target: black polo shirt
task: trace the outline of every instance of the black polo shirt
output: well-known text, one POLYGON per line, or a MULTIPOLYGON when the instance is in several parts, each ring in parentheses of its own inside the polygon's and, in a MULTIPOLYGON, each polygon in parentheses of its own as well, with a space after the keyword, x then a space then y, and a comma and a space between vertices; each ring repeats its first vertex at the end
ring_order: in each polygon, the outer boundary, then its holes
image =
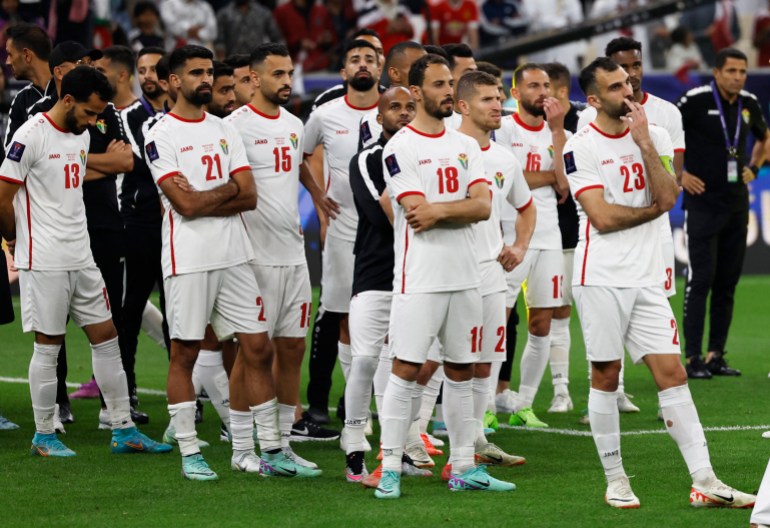
MULTIPOLYGON (((45 97, 56 94, 55 84, 52 78, 48 83, 44 90, 37 86, 31 83, 18 91, 11 103, 5 138, 5 146, 8 146, 14 134, 19 127, 28 120, 33 105, 45 97)), ((5 158, 5 149, 0 149, 0 162, 5 158)))
MULTIPOLYGON (((561 234, 563 249, 574 249, 578 241, 579 221, 575 202, 570 192, 567 198, 563 203, 557 205, 558 220, 561 234)), ((570 101, 570 107, 565 116, 564 125, 565 130, 573 134, 576 132, 580 113, 588 106, 584 103, 575 101, 570 101)))
POLYGON ((682 114, 686 148, 684 159, 685 170, 704 181, 706 189, 704 193, 696 196, 684 191, 684 208, 708 209, 714 211, 733 211, 748 208, 748 190, 742 179, 742 169, 750 162, 750 154, 745 150, 749 131, 758 140, 763 140, 767 131, 767 124, 755 95, 743 90, 732 104, 722 98, 717 89, 725 116, 725 122, 730 142, 734 140, 737 123, 741 120, 741 126, 738 144, 738 182, 728 182, 727 175, 728 152, 719 112, 711 85, 709 84, 689 90, 676 103, 682 114), (738 113, 739 101, 743 109, 738 113))

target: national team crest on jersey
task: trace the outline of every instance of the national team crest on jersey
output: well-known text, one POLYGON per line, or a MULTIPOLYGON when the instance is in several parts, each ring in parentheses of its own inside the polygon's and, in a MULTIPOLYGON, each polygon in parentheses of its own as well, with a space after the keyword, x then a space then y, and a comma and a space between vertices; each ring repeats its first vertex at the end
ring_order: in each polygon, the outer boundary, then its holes
POLYGON ((15 140, 8 151, 7 157, 13 161, 20 162, 26 147, 25 145, 15 140))
POLYGON ((365 143, 372 139, 372 135, 368 121, 367 123, 365 120, 361 125, 360 130, 361 140, 365 143))
POLYGON ((463 168, 467 170, 468 166, 468 157, 465 153, 461 153, 458 157, 458 161, 459 161, 463 168))
POLYGON ((503 173, 501 172, 497 172, 494 177, 496 185, 499 187, 497 188, 502 188, 504 184, 505 179, 503 173))
POLYGON ((107 126, 105 120, 103 119, 98 119, 96 123, 96 127, 100 133, 105 134, 106 134, 107 130, 107 126))
POLYGON ((743 120, 746 124, 749 124, 751 115, 750 116, 750 112, 748 109, 744 108, 741 113, 741 116, 743 120))
POLYGON ((222 140, 221 138, 219 143, 222 150, 225 155, 227 155, 229 150, 227 141, 223 138, 222 140))
POLYGON ((389 172, 391 177, 393 177, 401 172, 400 168, 396 159, 396 154, 391 154, 385 158, 386 166, 389 172))
POLYGON ((555 151, 553 145, 549 146, 547 150, 551 159, 553 159, 555 151))
POLYGON ((156 146, 154 141, 146 144, 145 148, 148 159, 153 162, 159 159, 159 154, 156 146))
POLYGON ((85 150, 81 149, 80 154, 80 159, 82 164, 85 165, 86 163, 86 154, 85 150))
POLYGON ((299 148, 298 147, 298 136, 295 134, 297 133, 291 133, 289 138, 292 146, 295 149, 299 148))
POLYGON ((570 174, 577 171, 574 154, 573 152, 568 152, 563 154, 565 170, 566 174, 570 174))

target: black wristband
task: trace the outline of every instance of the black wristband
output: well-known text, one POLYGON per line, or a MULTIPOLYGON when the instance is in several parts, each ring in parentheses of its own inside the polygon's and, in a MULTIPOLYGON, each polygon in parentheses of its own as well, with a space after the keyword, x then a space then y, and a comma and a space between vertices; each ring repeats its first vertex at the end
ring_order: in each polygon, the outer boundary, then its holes
POLYGON ((755 177, 755 179, 758 175, 759 170, 760 170, 758 166, 754 165, 750 165, 748 168, 752 171, 755 177))

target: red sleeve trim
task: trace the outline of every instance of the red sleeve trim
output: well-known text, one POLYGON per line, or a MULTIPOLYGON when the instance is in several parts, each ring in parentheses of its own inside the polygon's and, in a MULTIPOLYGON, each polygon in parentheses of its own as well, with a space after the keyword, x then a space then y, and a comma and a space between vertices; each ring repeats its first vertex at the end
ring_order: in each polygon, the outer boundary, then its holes
POLYGON ((533 202, 533 197, 530 197, 530 200, 523 206, 519 208, 515 208, 518 212, 522 212, 528 208, 533 202))
POLYGON ((479 178, 477 179, 472 181, 468 184, 468 188, 472 187, 474 185, 482 182, 488 185, 491 185, 489 181, 485 178, 479 178))
POLYGON ((182 173, 179 171, 173 171, 159 178, 156 185, 160 185, 164 180, 168 178, 182 173))
POLYGON ((399 204, 402 199, 403 198, 412 195, 416 195, 420 196, 425 197, 424 193, 420 191, 407 191, 397 196, 396 200, 399 204))
POLYGON ((674 149, 675 154, 676 153, 678 153, 682 152, 681 153, 685 152, 686 149, 682 148, 676 148, 678 149, 674 149))
POLYGON ((247 170, 251 170, 250 166, 242 166, 230 171, 230 176, 232 176, 237 173, 240 172, 247 170))
POLYGON ((604 189, 603 185, 596 184, 598 185, 591 185, 583 188, 579 190, 575 193, 574 198, 577 199, 581 193, 582 194, 585 191, 595 189, 604 189))
POLYGON ((3 176, 0 176, 0 180, 19 185, 23 185, 23 181, 21 181, 7 177, 3 176))

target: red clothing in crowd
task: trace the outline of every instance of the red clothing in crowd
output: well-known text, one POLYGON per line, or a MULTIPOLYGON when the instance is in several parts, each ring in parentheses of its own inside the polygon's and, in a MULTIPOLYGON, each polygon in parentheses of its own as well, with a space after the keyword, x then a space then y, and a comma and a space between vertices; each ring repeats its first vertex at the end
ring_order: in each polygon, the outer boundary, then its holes
POLYGON ((764 68, 770 67, 770 35, 766 34, 770 32, 770 12, 764 10, 756 15, 754 22, 754 44, 758 51, 758 61, 757 66, 764 68))
POLYGON ((439 36, 439 43, 442 45, 452 43, 461 43, 469 28, 479 23, 479 15, 478 8, 474 0, 462 0, 459 6, 444 0, 431 8, 431 23, 434 27, 438 25, 440 29, 439 36))
POLYGON ((328 51, 337 41, 330 13, 324 5, 319 3, 313 3, 305 17, 305 12, 297 7, 293 1, 282 5, 274 9, 273 15, 285 39, 293 61, 298 62, 303 41, 307 39, 315 43, 315 47, 311 49, 306 49, 307 57, 302 61, 303 71, 315 71, 328 68, 330 64, 330 56, 328 51))

